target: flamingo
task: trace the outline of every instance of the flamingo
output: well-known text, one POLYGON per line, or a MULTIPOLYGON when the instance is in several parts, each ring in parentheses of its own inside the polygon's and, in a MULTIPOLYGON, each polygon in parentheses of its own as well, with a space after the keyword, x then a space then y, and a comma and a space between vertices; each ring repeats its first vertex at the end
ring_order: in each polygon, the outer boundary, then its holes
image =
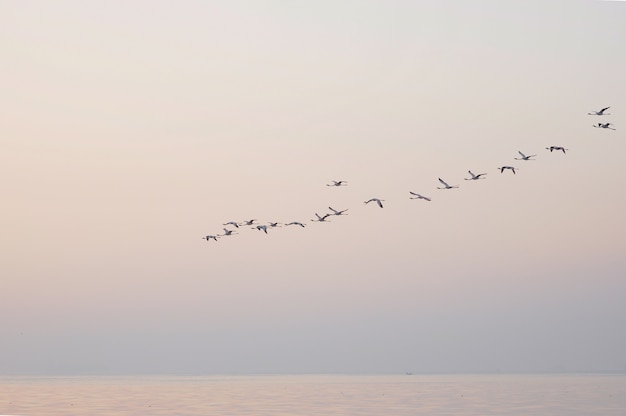
POLYGON ((487 175, 485 174, 487 173, 476 174, 472 173, 470 169, 468 172, 471 176, 470 178, 463 178, 466 180, 471 180, 486 179, 481 176, 487 175))
POLYGON ((382 201, 383 202, 385 201, 377 198, 372 198, 368 200, 363 203, 367 204, 371 202, 376 202, 380 208, 384 208, 383 207, 382 201))
POLYGON ((334 213, 331 215, 349 215, 347 214, 343 214, 349 209, 341 210, 336 210, 331 207, 328 208, 334 213))
POLYGON ((326 218, 330 216, 332 214, 326 214, 322 216, 318 215, 320 214, 315 213, 317 219, 313 219, 310 221, 317 222, 327 222, 326 219, 326 218))
POLYGON ((254 221, 256 221, 256 219, 250 219, 252 220, 248 220, 244 221, 242 225, 253 225, 254 221))
POLYGON ((257 230, 264 231, 266 235, 267 233, 267 226, 265 225, 258 225, 255 227, 257 230))
POLYGON ((225 228, 223 228, 224 232, 225 233, 221 235, 224 236, 229 236, 234 234, 238 234, 233 232, 235 231, 234 230, 230 230, 225 228))
POLYGON ((284 225, 288 226, 293 225, 297 225, 304 228, 305 226, 306 225, 300 222, 294 221, 286 224, 284 225))
POLYGON ((280 227, 279 222, 269 222, 268 224, 271 228, 280 227))
POLYGON ((556 151, 561 151, 565 154, 566 154, 566 150, 570 150, 560 146, 550 146, 550 147, 545 148, 551 152, 556 151))
POLYGON ((212 238, 215 241, 217 241, 218 236, 212 235, 206 235, 205 237, 201 237, 207 241, 211 240, 212 238))
POLYGON ((437 187, 437 189, 450 189, 459 188, 459 186, 452 186, 447 183, 440 178, 438 178, 439 182, 445 186, 443 187, 437 187))
POLYGON ((613 130, 617 130, 616 129, 609 126, 612 126, 612 123, 598 123, 597 125, 593 125, 593 127, 597 128, 601 128, 613 130))
POLYGON ((498 168, 502 174, 504 171, 505 170, 510 170, 514 173, 512 174, 516 174, 515 167, 509 166, 503 166, 499 168, 498 168))
POLYGON ((347 181, 343 180, 338 181, 332 180, 333 183, 325 185, 328 186, 347 186, 347 181))
POLYGON ((235 227, 236 228, 240 227, 239 226, 239 224, 237 222, 232 221, 228 222, 222 225, 231 225, 235 227))
POLYGON ((604 108, 599 111, 593 111, 587 114, 590 115, 596 115, 600 116, 605 115, 610 115, 610 113, 606 113, 604 112, 610 108, 611 107, 608 107, 604 108))
POLYGON ((431 200, 431 198, 424 196, 420 194, 409 191, 410 194, 416 196, 414 197, 410 197, 410 199, 422 199, 430 202, 431 200))
POLYGON ((535 155, 525 155, 523 152, 519 151, 518 152, 521 156, 521 158, 513 158, 516 160, 525 160, 523 161, 536 160, 531 158, 537 156, 535 155))

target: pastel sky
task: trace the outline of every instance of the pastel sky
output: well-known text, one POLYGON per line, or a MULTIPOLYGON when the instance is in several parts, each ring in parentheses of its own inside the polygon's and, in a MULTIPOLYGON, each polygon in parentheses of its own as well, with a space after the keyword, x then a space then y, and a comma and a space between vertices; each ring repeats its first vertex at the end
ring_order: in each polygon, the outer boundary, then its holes
POLYGON ((585 1, 242 1, 6 1, 0 2, 0 190, 2 204, 0 220, 0 374, 273 373, 323 372, 330 373, 626 371, 626 185, 626 2, 585 1), (238 234, 206 242, 203 235, 223 233, 224 222, 250 220, 306 223, 306 228, 291 226, 262 231, 240 226, 238 234), (310 221, 331 206, 348 214, 320 224, 310 221), (465 181, 469 171, 487 174, 485 180, 465 181), (383 209, 363 202, 373 196, 385 200, 383 209), (438 191, 439 177, 460 188, 438 191), (591 127, 599 121, 614 123, 616 131, 591 127), (409 199, 409 190, 432 198, 431 202, 409 199), (519 151, 536 156, 534 161, 515 161, 519 151), (610 115, 598 117, 586 114, 608 106, 610 115), (347 180, 348 187, 326 187, 331 180, 347 180), (545 150, 552 145, 567 147, 567 154, 545 150), (505 164, 519 168, 516 174, 496 169, 505 164))

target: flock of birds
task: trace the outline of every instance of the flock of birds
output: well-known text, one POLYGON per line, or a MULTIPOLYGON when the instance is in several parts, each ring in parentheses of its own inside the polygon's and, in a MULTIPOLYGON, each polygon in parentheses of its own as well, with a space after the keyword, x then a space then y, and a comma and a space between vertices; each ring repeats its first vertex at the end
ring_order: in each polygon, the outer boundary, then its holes
MULTIPOLYGON (((216 241, 222 237, 226 237, 238 234, 237 230, 243 227, 248 227, 262 232, 268 235, 268 229, 284 226, 295 226, 305 228, 306 224, 300 221, 293 221, 286 223, 272 222, 262 223, 257 223, 258 219, 250 219, 239 222, 235 221, 230 221, 223 223, 223 233, 210 234, 201 238, 207 241, 213 240, 216 241), (227 225, 234 228, 226 228, 227 225)), ((315 218, 310 219, 311 222, 328 222, 329 217, 346 215, 348 209, 338 210, 328 206, 329 212, 322 215, 315 213, 315 218)), ((476 174, 468 169, 469 177, 463 179, 465 180, 472 181, 484 179, 487 173, 482 173, 476 174)), ((450 185, 441 178, 437 179, 442 186, 436 188, 442 190, 447 190, 459 188, 459 185, 450 185)), ((333 180, 325 186, 330 187, 341 187, 348 186, 347 180, 333 180)), ((527 161, 532 161, 536 154, 528 155, 518 150, 519 157, 515 157, 514 160, 527 161)), ((377 198, 371 198, 363 202, 364 204, 375 203, 379 208, 383 208, 385 200, 377 198)), ((551 152, 562 152, 564 155, 570 149, 560 146, 551 146, 544 148, 551 152)), ((419 199, 430 202, 431 198, 415 192, 409 191, 410 199, 419 199)), ((594 111, 587 113, 588 115, 599 116, 611 115, 607 111, 611 107, 605 107, 598 111, 594 111)), ((611 122, 603 123, 600 122, 592 126, 596 128, 616 130, 611 122)), ((516 167, 508 165, 504 165, 498 168, 501 174, 508 170, 516 174, 516 167)))

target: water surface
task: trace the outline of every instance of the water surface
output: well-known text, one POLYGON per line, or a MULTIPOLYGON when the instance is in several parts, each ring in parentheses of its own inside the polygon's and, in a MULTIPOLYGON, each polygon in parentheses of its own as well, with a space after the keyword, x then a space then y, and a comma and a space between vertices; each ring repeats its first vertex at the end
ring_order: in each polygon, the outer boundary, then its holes
POLYGON ((0 414, 39 416, 70 415, 270 415, 413 415, 445 415, 468 416, 506 415, 561 416, 624 416, 626 412, 626 375, 371 375, 367 376, 345 375, 260 375, 256 376, 208 376, 186 377, 182 376, 80 377, 0 377, 0 414))

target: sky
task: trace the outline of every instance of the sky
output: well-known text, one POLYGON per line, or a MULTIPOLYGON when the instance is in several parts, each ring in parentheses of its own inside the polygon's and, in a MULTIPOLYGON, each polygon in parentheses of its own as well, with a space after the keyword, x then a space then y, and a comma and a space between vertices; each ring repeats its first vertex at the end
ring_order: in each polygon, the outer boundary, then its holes
POLYGON ((626 168, 623 157, 626 150, 626 2, 574 1, 283 1, 6 1, 0 1, 0 192, 2 196, 0 223, 0 374, 50 375, 129 374, 563 372, 626 372, 626 256, 626 168), (224 222, 251 220, 257 223, 301 221, 307 227, 283 226, 264 231, 241 225, 235 234, 206 242, 202 237, 223 233, 224 222), (310 221, 330 207, 349 210, 323 224, 310 221), (465 181, 469 171, 487 174, 484 180, 465 181), (514 160, 519 151, 535 155, 533 162, 514 160), (438 177, 460 188, 440 191, 438 177), (363 202, 374 197, 385 200, 383 209, 363 202), (616 130, 592 128, 598 121, 611 122, 616 130), (433 201, 411 200, 409 191, 424 194, 433 201), (567 154, 545 150, 550 146, 565 146, 567 154), (586 114, 608 106, 608 116, 586 114), (328 187, 332 180, 346 180, 348 186, 328 187), (504 165, 516 166, 516 174, 497 170, 504 165))

